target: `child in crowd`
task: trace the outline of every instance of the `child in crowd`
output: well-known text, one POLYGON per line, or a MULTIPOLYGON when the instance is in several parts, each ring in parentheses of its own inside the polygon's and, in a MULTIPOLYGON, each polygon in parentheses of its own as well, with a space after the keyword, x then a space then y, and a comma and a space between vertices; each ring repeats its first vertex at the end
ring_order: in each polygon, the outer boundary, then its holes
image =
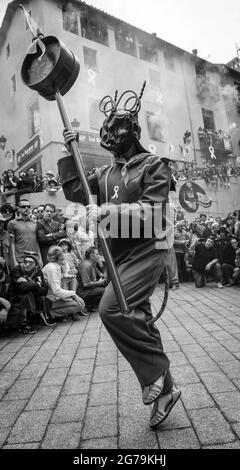
POLYGON ((59 245, 62 249, 64 256, 65 263, 65 267, 62 281, 62 285, 63 289, 72 290, 76 291, 77 285, 77 281, 76 276, 78 272, 79 262, 76 255, 72 250, 72 246, 70 241, 68 239, 64 238, 59 241, 59 245))

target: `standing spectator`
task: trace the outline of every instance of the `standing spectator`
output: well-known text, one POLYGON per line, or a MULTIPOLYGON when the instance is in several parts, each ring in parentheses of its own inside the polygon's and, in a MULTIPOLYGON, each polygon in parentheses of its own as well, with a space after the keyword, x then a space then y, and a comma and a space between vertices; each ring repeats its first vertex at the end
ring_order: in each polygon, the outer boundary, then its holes
POLYGON ((43 273, 49 287, 47 297, 51 300, 52 304, 51 314, 54 318, 62 320, 69 316, 76 320, 79 319, 79 313, 85 316, 84 310, 85 304, 83 300, 78 296, 74 290, 67 290, 62 288, 63 267, 64 261, 64 255, 60 246, 50 246, 48 253, 48 263, 43 268, 43 273))
POLYGON ((36 178, 34 190, 34 192, 42 192, 43 190, 43 182, 42 175, 38 174, 37 173, 36 178))
POLYGON ((195 248, 195 254, 192 265, 193 275, 195 282, 196 287, 204 287, 207 277, 212 276, 217 283, 217 288, 222 288, 222 273, 221 266, 218 259, 217 254, 216 248, 214 246, 214 241, 212 238, 208 238, 205 243, 198 243, 195 248))
POLYGON ((80 246, 81 254, 83 258, 85 257, 85 253, 88 248, 94 245, 94 232, 90 229, 89 222, 86 218, 87 217, 83 217, 79 219, 78 234, 78 238, 80 246))
POLYGON ((63 238, 66 238, 66 231, 62 229, 61 224, 58 222, 53 220, 54 214, 56 210, 55 206, 52 204, 45 204, 44 209, 43 218, 38 220, 37 225, 37 236, 39 244, 42 257, 43 265, 44 265, 48 262, 47 257, 49 246, 56 245, 57 241, 63 238))
POLYGON ((8 273, 9 275, 10 269, 10 238, 9 233, 5 230, 4 229, 4 224, 6 220, 0 213, 0 262, 1 266, 5 269, 6 273, 8 273))
POLYGON ((182 220, 178 222, 177 221, 176 228, 174 234, 174 247, 176 255, 177 260, 178 270, 179 282, 181 283, 186 281, 187 279, 187 275, 185 261, 184 259, 188 243, 189 243, 189 237, 185 229, 185 222, 186 221, 182 220))
POLYGON ((239 277, 239 270, 235 269, 237 267, 235 263, 238 248, 238 244, 236 239, 232 238, 230 242, 228 244, 223 251, 222 256, 221 262, 222 262, 221 266, 223 274, 223 276, 226 287, 230 287, 236 283, 239 277))
POLYGON ((75 254, 72 250, 72 246, 70 241, 66 238, 64 238, 59 241, 58 245, 62 248, 64 256, 64 260, 66 261, 67 267, 67 271, 65 276, 63 276, 63 283, 62 288, 67 289, 74 290, 76 293, 77 283, 77 279, 76 277, 78 273, 79 263, 79 262, 75 254))
POLYGON ((38 220, 39 220, 43 219, 44 213, 44 205, 39 205, 37 208, 37 216, 38 220))
POLYGON ((4 179, 3 186, 3 191, 8 193, 8 195, 10 195, 16 193, 18 184, 18 179, 14 174, 13 170, 12 169, 8 169, 6 173, 6 178, 4 179))
POLYGON ((31 207, 29 200, 25 199, 20 200, 18 209, 19 211, 19 216, 16 217, 16 219, 10 221, 8 225, 8 231, 10 235, 11 241, 11 268, 22 262, 24 258, 24 251, 30 251, 35 252, 40 254, 39 246, 37 238, 36 229, 36 222, 32 221, 30 217, 30 213, 31 207))
POLYGON ((81 262, 79 269, 79 284, 77 292, 84 300, 86 304, 87 309, 90 311, 97 307, 105 290, 106 281, 101 272, 97 269, 97 264, 99 260, 99 254, 97 249, 92 246, 87 249, 85 253, 85 260, 81 262))

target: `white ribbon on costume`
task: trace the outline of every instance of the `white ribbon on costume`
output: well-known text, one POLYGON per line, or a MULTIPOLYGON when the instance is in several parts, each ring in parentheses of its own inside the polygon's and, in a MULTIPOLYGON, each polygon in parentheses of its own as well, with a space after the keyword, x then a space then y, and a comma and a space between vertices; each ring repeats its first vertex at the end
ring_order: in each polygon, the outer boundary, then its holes
POLYGON ((114 187, 114 196, 113 194, 112 199, 118 199, 119 195, 118 197, 119 186, 117 185, 115 186, 114 187))

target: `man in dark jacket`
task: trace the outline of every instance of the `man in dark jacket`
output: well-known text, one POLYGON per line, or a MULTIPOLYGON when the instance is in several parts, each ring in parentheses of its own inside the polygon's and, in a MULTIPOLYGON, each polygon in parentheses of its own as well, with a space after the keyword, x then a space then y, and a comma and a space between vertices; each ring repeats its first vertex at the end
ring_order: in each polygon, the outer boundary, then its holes
POLYGON ((48 250, 51 245, 56 245, 59 240, 67 237, 65 230, 62 229, 61 224, 53 219, 54 215, 56 211, 54 204, 45 204, 44 209, 43 218, 37 221, 37 236, 41 253, 43 264, 44 265, 48 263, 47 256, 48 250))
POLYGON ((192 265, 193 273, 194 278, 196 287, 202 287, 205 285, 206 279, 209 276, 213 277, 216 282, 218 288, 222 288, 222 275, 221 266, 217 255, 217 251, 214 245, 214 241, 210 236, 205 243, 197 243, 195 247, 195 253, 192 265))
POLYGON ((238 249, 238 243, 236 239, 232 238, 231 240, 222 252, 221 265, 224 280, 226 287, 229 287, 233 285, 238 281, 239 277, 239 271, 235 263, 237 251, 238 249))
POLYGON ((44 324, 48 326, 55 324, 49 314, 51 307, 51 302, 46 297, 48 290, 48 286, 38 265, 38 254, 29 252, 25 254, 23 262, 14 267, 11 272, 11 282, 9 290, 9 298, 11 303, 20 308, 24 312, 25 318, 25 324, 22 325, 22 332, 25 333, 36 332, 30 325, 31 320, 34 315, 39 314, 44 324))
MULTIPOLYGON (((103 99, 99 107, 107 116, 100 131, 101 145, 113 154, 115 160, 112 166, 104 166, 94 172, 88 179, 92 192, 97 198, 98 205, 88 205, 88 217, 98 217, 101 221, 103 231, 110 224, 110 236, 107 237, 130 310, 128 314, 124 314, 120 311, 111 282, 107 285, 99 306, 99 314, 104 324, 118 348, 131 365, 141 385, 143 402, 146 405, 154 403, 149 426, 155 428, 165 420, 181 394, 173 385, 169 369, 170 362, 163 350, 160 334, 156 326, 151 322, 152 318, 151 305, 149 300, 164 268, 168 262, 168 250, 172 245, 171 226, 165 216, 171 182, 171 173, 167 160, 161 159, 145 150, 140 143, 140 128, 137 115, 140 108, 140 99, 135 95, 135 104, 130 111, 126 110, 127 101, 122 109, 117 108, 119 102, 111 100, 112 108, 107 114, 103 99)), ((59 171, 65 195, 68 200, 88 204, 84 196, 73 159, 70 155, 60 160, 59 171)), ((66 145, 76 137, 67 130, 64 134, 66 145)))

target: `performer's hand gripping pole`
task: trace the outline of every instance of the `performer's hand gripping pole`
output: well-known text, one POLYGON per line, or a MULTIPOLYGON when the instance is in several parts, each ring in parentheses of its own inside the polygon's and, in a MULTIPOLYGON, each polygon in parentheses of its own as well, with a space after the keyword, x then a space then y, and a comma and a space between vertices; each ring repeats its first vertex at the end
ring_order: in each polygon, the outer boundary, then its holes
MULTIPOLYGON (((126 314, 129 310, 126 299, 123 292, 119 276, 110 251, 108 246, 103 232, 100 225, 98 225, 98 232, 100 240, 101 247, 103 251, 104 256, 110 277, 113 285, 116 297, 119 304, 120 309, 123 314, 126 314)), ((78 175, 81 181, 86 200, 88 200, 90 204, 96 204, 90 190, 84 167, 82 157, 78 146, 76 140, 70 141, 70 143, 75 164, 77 169, 78 175)), ((71 131, 73 131, 63 103, 62 97, 59 91, 54 95, 55 96, 60 113, 63 123, 64 127, 71 131)))

